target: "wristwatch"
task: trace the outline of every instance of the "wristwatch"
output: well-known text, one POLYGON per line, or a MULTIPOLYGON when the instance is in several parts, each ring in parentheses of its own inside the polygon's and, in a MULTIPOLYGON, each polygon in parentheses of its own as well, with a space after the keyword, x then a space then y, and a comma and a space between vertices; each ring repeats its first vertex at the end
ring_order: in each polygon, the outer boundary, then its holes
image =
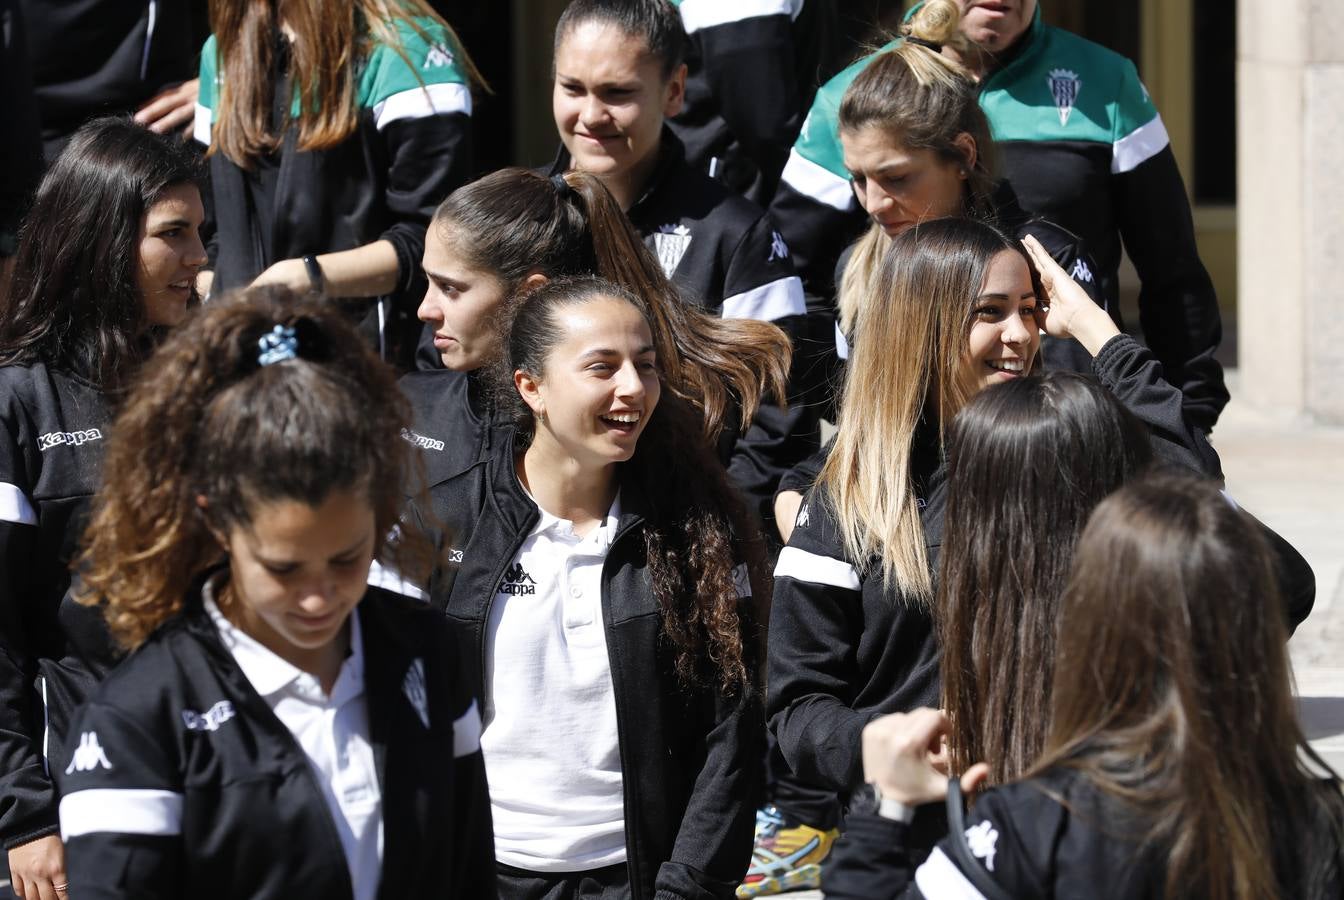
POLYGON ((907 805, 895 799, 883 796, 876 783, 866 783, 854 793, 851 806, 857 811, 876 815, 884 819, 909 824, 914 818, 916 807, 907 805))
POLYGON ((310 293, 314 295, 321 295, 325 290, 325 277, 322 268, 315 255, 310 255, 303 256, 302 261, 306 269, 310 282, 310 293))

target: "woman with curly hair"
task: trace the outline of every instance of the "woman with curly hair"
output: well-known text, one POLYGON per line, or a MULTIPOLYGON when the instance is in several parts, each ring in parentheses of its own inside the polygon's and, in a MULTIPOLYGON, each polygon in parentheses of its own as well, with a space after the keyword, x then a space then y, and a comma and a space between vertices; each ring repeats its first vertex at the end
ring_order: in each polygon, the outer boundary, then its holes
POLYGON ((401 505, 403 477, 415 450, 399 437, 409 418, 392 375, 335 310, 277 289, 262 289, 212 304, 161 347, 112 428, 104 489, 97 497, 81 560, 85 602, 101 605, 114 636, 134 653, 105 680, 75 720, 69 754, 56 765, 61 779, 60 821, 74 894, 103 897, 494 897, 491 829, 479 745, 480 717, 443 618, 422 605, 365 585, 373 559, 393 555, 401 572, 427 564, 422 544, 410 535, 390 548, 385 541, 401 505))
MULTIPOLYGON (((431 599, 455 625, 481 684, 486 709, 482 742, 489 776, 501 897, 730 897, 748 861, 764 736, 758 669, 762 646, 758 601, 768 595, 761 544, 707 437, 689 360, 668 358, 653 323, 662 303, 596 278, 551 281, 518 302, 505 332, 498 403, 515 421, 513 434, 490 458, 435 486, 413 511, 444 521, 449 537, 447 564, 431 583, 431 599)), ((713 367, 699 366, 700 377, 713 378, 713 367)))
POLYGON ((112 406, 160 334, 180 320, 193 300, 192 284, 206 258, 198 230, 204 217, 195 162, 182 146, 125 119, 106 117, 79 129, 43 180, 21 232, 10 288, 0 306, 0 833, 16 893, 32 899, 53 897, 65 884, 55 793, 46 762, 59 756, 69 716, 117 655, 98 616, 65 598, 71 582, 69 566, 100 471, 112 406))

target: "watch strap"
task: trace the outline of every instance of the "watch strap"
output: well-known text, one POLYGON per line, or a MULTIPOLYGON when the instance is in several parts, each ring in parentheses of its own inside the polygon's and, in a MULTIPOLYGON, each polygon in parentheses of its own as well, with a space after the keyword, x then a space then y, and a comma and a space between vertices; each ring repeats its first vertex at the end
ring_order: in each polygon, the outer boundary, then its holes
POLYGON ((316 256, 310 254, 301 258, 310 281, 310 294, 321 294, 325 292, 326 282, 324 272, 316 256))

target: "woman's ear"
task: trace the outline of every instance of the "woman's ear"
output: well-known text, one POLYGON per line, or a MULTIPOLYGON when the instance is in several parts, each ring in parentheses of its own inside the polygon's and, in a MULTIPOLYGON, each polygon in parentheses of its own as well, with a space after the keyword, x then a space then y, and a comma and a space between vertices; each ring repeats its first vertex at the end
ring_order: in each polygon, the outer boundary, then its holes
POLYGON ((541 393, 541 383, 540 379, 519 369, 514 372, 514 383, 518 392, 535 417, 544 421, 545 415, 545 403, 541 393))
POLYGON ((544 273, 537 271, 532 271, 525 276, 517 292, 521 296, 526 296, 548 283, 550 279, 544 273))
POLYGON ((964 166, 963 177, 967 177, 970 171, 974 169, 978 158, 978 148, 974 138, 969 132, 961 132, 954 138, 953 143, 964 160, 964 166))
POLYGON ((685 86, 688 68, 683 62, 674 72, 665 87, 663 110, 664 118, 670 118, 679 114, 683 108, 685 97, 685 86))

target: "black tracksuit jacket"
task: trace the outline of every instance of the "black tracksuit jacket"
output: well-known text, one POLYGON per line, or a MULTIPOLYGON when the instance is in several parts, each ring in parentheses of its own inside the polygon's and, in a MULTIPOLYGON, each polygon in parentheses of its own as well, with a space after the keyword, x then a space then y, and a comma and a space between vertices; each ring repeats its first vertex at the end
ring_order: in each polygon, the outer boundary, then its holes
MULTIPOLYGON (((711 689, 689 690, 677 683, 672 645, 663 630, 660 609, 652 591, 643 541, 649 502, 632 484, 622 487, 622 514, 602 572, 602 605, 615 700, 623 779, 627 861, 633 900, 729 900, 749 863, 755 813, 761 788, 760 759, 765 746, 761 698, 754 689, 729 697, 711 689)), ((485 654, 490 606, 505 572, 540 515, 536 505, 524 493, 515 474, 512 441, 498 443, 492 457, 433 487, 409 515, 442 546, 444 534, 452 535, 445 566, 431 584, 432 605, 445 611, 459 635, 463 655, 474 674, 478 695, 485 682, 485 654)))
MULTIPOLYGON (((770 626, 767 709, 771 729, 790 768, 803 782, 847 794, 861 783, 860 737, 863 726, 877 715, 938 705, 940 689, 939 655, 929 613, 894 592, 881 576, 878 561, 862 566, 848 556, 826 499, 811 493, 800 511, 794 530, 776 568, 770 626)), ((1217 455, 1183 415, 1180 392, 1165 382, 1151 352, 1128 336, 1118 335, 1104 346, 1093 363, 1097 377, 1150 429, 1157 458, 1213 477, 1220 473, 1217 455)), ((939 446, 937 422, 927 421, 917 433, 912 471, 931 566, 936 572, 946 501, 946 469, 939 446)))
POLYGON ((682 0, 678 5, 687 35, 687 76, 683 110, 668 124, 685 145, 688 164, 763 207, 770 204, 781 172, 821 78, 821 70, 832 54, 838 15, 835 5, 825 0, 776 0, 754 4, 729 4, 714 0, 682 0))
MULTIPOLYGON (((76 750, 59 763, 67 870, 72 896, 99 898, 351 898, 352 889, 340 839, 314 770, 296 739, 251 685, 220 637, 195 589, 180 612, 110 675, 77 718, 73 731, 102 750, 102 761, 76 750), (91 813, 79 794, 87 790, 103 792, 91 813), (135 825, 118 832, 122 820, 135 825)), ((384 841, 379 897, 493 898, 495 894, 492 825, 479 741, 479 708, 443 619, 420 603, 371 587, 357 608, 362 630, 369 732, 381 789, 384 841), (421 667, 422 678, 411 681, 414 667, 421 667), (428 723, 418 714, 416 693, 428 723)))
MULTIPOLYGON (((849 816, 847 838, 868 862, 871 882, 863 897, 913 900, 984 900, 989 896, 972 879, 986 877, 1003 896, 1015 898, 1105 898, 1109 900, 1158 900, 1166 896, 1166 848, 1140 845, 1152 824, 1099 790, 1078 773, 1057 767, 1028 780, 993 788, 978 796, 965 819, 968 859, 961 858, 953 847, 954 836, 945 837, 918 870, 910 856, 910 827, 866 812, 849 816), (978 866, 979 873, 967 872, 970 865, 978 866)), ((1279 867, 1296 878, 1305 878, 1300 855, 1279 867)), ((1337 867, 1324 895, 1337 896, 1344 887, 1337 867)), ((1298 853, 1298 848, 1279 846, 1264 850, 1282 857, 1298 853)), ((1297 883, 1282 896, 1305 897, 1306 883, 1297 883)), ((1322 808, 1319 819, 1309 826, 1327 834, 1328 821, 1322 808)), ((1339 783, 1318 782, 1320 793, 1339 792, 1339 783)))
POLYGON ((100 390, 65 372, 36 363, 0 367, 0 566, 0 842, 7 849, 57 831, 56 794, 47 773, 44 752, 57 760, 69 717, 119 655, 97 611, 74 602, 67 594, 71 581, 69 565, 75 554, 90 500, 98 485, 110 416, 107 402, 100 390))
POLYGON ((397 384, 412 405, 412 427, 403 437, 420 448, 425 470, 425 484, 432 485, 463 472, 475 463, 489 457, 496 444, 508 442, 513 430, 507 423, 498 422, 484 374, 478 371, 464 373, 441 369, 409 372, 397 384))

